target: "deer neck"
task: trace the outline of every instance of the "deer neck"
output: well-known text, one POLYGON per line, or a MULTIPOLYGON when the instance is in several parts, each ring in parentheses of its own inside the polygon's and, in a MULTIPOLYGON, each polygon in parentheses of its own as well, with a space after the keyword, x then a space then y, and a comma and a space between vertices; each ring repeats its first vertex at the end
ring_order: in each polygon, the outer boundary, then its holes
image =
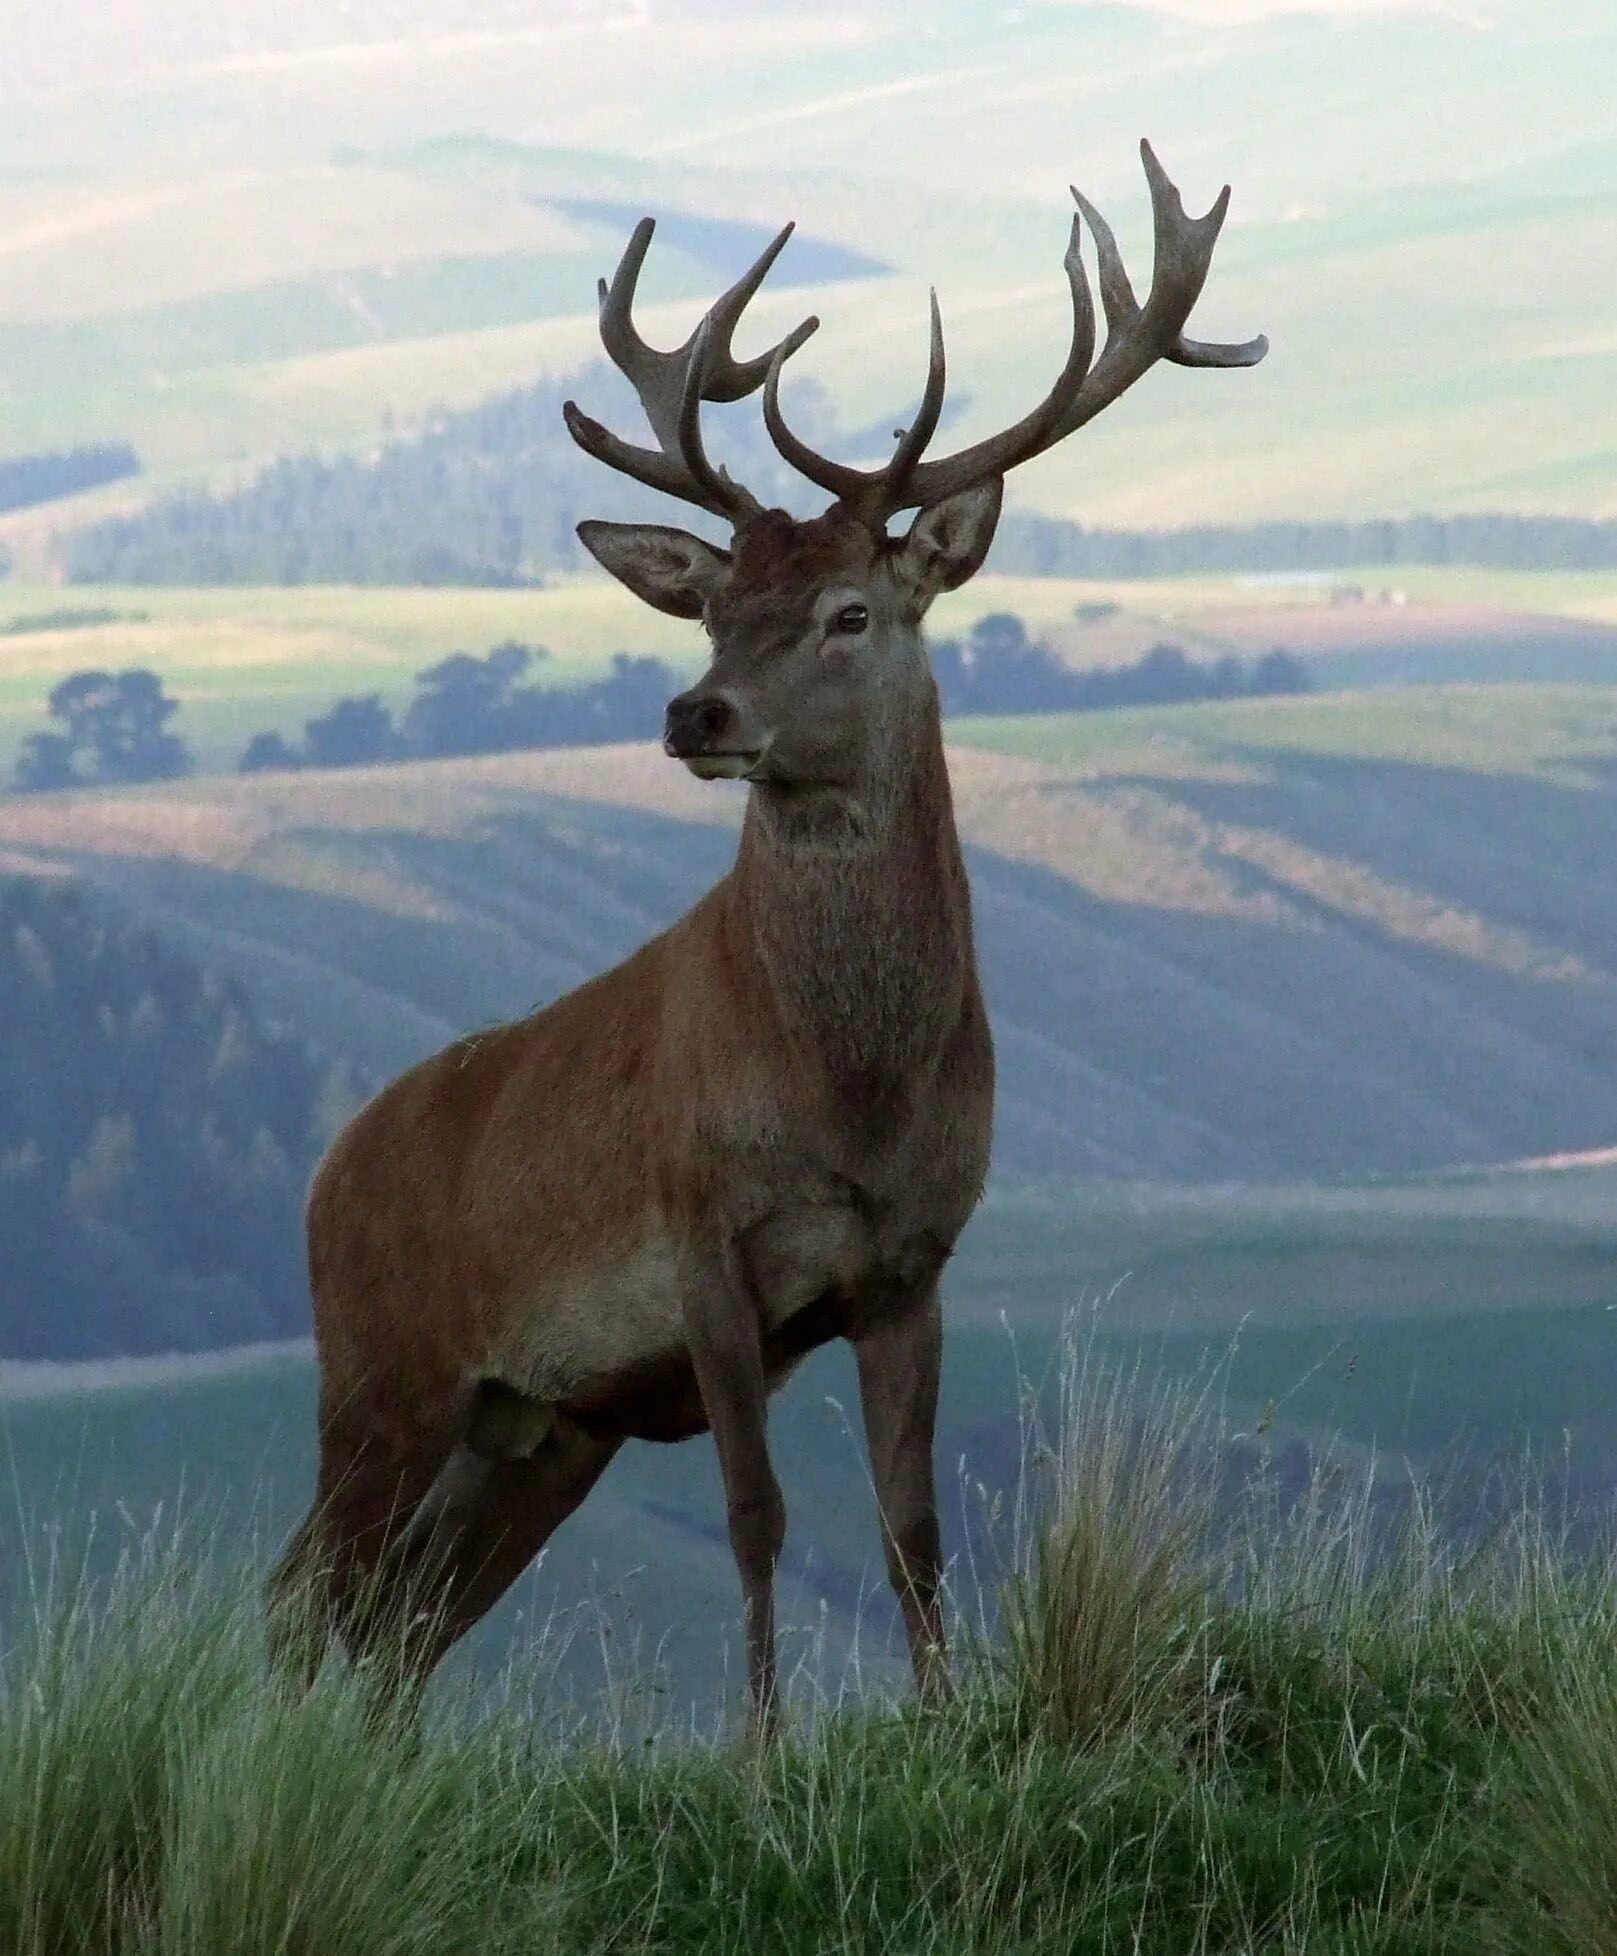
POLYGON ((884 1101, 905 1076, 932 1059, 956 1027, 974 970, 968 888, 955 824, 934 691, 924 712, 916 712, 850 790, 832 793, 754 786, 749 799, 732 887, 742 942, 758 960, 795 1058, 822 1067, 835 1086, 884 1101))

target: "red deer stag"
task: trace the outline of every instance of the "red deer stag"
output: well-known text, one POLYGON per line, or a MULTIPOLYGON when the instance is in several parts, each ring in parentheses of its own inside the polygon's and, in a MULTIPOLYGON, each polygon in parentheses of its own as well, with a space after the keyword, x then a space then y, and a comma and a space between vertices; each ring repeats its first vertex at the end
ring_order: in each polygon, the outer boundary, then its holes
POLYGON ((1073 316, 1070 350, 1050 394, 1015 425, 943 459, 923 459, 944 401, 945 355, 935 296, 925 395, 885 466, 863 471, 825 459, 791 432, 778 400, 782 366, 819 323, 808 318, 768 353, 739 361, 731 344, 741 314, 791 231, 789 225, 674 352, 652 349, 631 322, 632 299, 654 227, 642 220, 599 304, 602 343, 640 397, 657 446, 632 446, 568 403, 564 418, 576 443, 612 468, 724 519, 734 531, 729 551, 673 527, 585 521, 578 534, 597 561, 651 606, 704 624, 714 652, 708 673, 668 706, 664 748, 697 776, 751 783, 734 867, 691 911, 623 963, 526 1019, 462 1039, 393 1082, 351 1121, 316 1172, 307 1218, 320 1382, 317 1500, 270 1582, 273 1599, 296 1587, 308 1604, 305 1666, 332 1632, 362 1650, 405 1592, 427 1594, 409 1659, 416 1678, 493 1605, 630 1438, 670 1442, 713 1430, 743 1594, 752 1716, 767 1723, 775 1703, 773 1579, 786 1519, 766 1440, 766 1399, 809 1351, 838 1336, 853 1344, 886 1556, 922 1695, 946 1688, 932 1444, 940 1365, 939 1275, 982 1189, 989 1156, 994 1058, 974 960, 970 907, 921 623, 931 601, 978 571, 994 533, 1005 474, 1083 426, 1158 361, 1213 367, 1256 363, 1266 344, 1202 345, 1182 332, 1207 275, 1229 196, 1193 220, 1147 145, 1142 147, 1156 225, 1152 288, 1138 303, 1105 220, 1074 191, 1096 247, 1106 335, 1099 355, 1076 215, 1065 259, 1073 316), (835 499, 810 522, 765 507, 704 452, 699 410, 761 389, 768 432, 788 464, 835 499), (904 536, 888 537, 888 518, 919 511, 904 536))

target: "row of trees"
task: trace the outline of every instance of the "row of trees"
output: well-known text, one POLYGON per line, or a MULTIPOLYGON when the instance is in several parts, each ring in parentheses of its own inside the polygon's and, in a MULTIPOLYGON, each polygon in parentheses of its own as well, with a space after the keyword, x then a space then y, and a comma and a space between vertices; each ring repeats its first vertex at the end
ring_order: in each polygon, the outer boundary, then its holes
MULTIPOLYGON (((162 584, 422 583, 444 585, 523 585, 583 562, 573 524, 601 506, 602 474, 564 434, 560 404, 571 395, 626 430, 638 424, 639 408, 616 370, 599 363, 566 380, 543 380, 464 410, 440 413, 419 433, 389 442, 367 458, 286 457, 235 494, 185 494, 82 530, 66 545, 68 575, 77 581, 162 584)), ((1274 523, 1147 532, 1093 530, 1059 520, 1012 515, 1003 522, 992 563, 1005 572, 1116 578, 1223 572, 1284 572, 1423 563, 1461 563, 1513 568, 1610 568, 1617 565, 1617 522, 1499 515, 1413 516, 1369 522, 1274 523)), ((711 412, 719 449, 766 501, 798 509, 805 493, 746 405, 711 412)), ((824 391, 805 381, 793 393, 793 416, 814 444, 856 454, 869 440, 836 429, 824 391)), ((611 491, 615 515, 667 520, 663 499, 622 480, 611 491)))
MULTIPOLYGON (((307 724, 300 746, 269 730, 253 736, 240 762, 241 771, 365 765, 391 761, 650 738, 660 726, 667 701, 684 684, 677 671, 656 658, 616 655, 611 672, 589 685, 568 689, 524 683, 531 669, 548 657, 544 650, 507 642, 480 658, 460 651, 418 674, 416 695, 397 720, 378 694, 345 697, 307 724)), ((1278 650, 1250 661, 1227 657, 1207 666, 1191 660, 1178 646, 1158 645, 1131 664, 1078 672, 1067 667, 1049 648, 1029 639, 1023 621, 1010 613, 984 616, 964 641, 943 640, 932 651, 944 713, 1041 713, 1306 692, 1307 671, 1294 655, 1278 650)))
POLYGON ((63 1358, 202 1347, 296 1333, 308 1320, 298 1212, 314 1160, 360 1096, 361 1083, 347 1069, 260 1018, 238 986, 214 976, 150 935, 94 907, 76 887, 11 877, 0 884, 0 1243, 0 1356, 63 1358))
POLYGON ((656 658, 617 653, 607 674, 585 685, 547 687, 519 681, 550 655, 544 650, 506 641, 481 657, 459 651, 417 675, 416 693, 397 720, 378 693, 340 698, 326 713, 306 722, 303 743, 295 745, 273 730, 254 734, 240 760, 242 772, 305 767, 332 767, 649 738, 660 728, 666 703, 685 684, 677 671, 656 658))
MULTIPOLYGON (((398 717, 377 693, 342 697, 306 723, 300 743, 269 729, 252 735, 239 761, 241 772, 345 766, 655 737, 668 700, 684 685, 680 672, 657 658, 619 653, 601 678, 581 686, 542 685, 532 677, 550 655, 543 649, 505 641, 481 657, 458 651, 417 674, 415 696, 398 717)), ((1029 636, 1020 618, 1004 612, 980 619, 965 640, 940 640, 932 651, 944 711, 949 714, 1056 712, 1300 692, 1309 684, 1301 662, 1279 650, 1249 662, 1230 657, 1205 666, 1172 645, 1159 645, 1131 665, 1075 672, 1029 636)), ((93 669, 68 676, 52 690, 47 703, 57 729, 28 737, 17 765, 14 785, 23 792, 171 779, 192 771, 192 753, 169 724, 179 709, 158 675, 144 668, 114 674, 93 669)))
POLYGON ((943 640, 932 646, 932 662, 945 714, 1080 712, 1123 707, 1302 693, 1310 689, 1306 669, 1297 657, 1279 648, 1249 661, 1228 655, 1208 665, 1193 660, 1179 647, 1164 643, 1149 649, 1138 661, 1111 667, 1074 670, 1028 636, 1020 618, 1001 612, 980 619, 965 641, 943 640))
POLYGON ((1617 521, 1496 514, 1462 514, 1449 516, 1423 515, 1362 521, 1277 522, 1245 525, 1203 526, 1156 532, 1096 531, 1065 521, 1020 515, 1006 517, 994 547, 993 568, 1005 573, 1100 578, 1147 578, 1195 574, 1325 572, 1344 568, 1450 564, 1524 570, 1549 569, 1595 570, 1617 568, 1617 521))

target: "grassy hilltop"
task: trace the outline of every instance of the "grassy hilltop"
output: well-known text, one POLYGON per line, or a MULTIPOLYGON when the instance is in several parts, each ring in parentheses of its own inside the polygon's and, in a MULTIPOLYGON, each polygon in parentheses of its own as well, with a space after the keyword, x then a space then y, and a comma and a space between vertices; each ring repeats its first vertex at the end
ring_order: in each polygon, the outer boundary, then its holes
POLYGON ((1528 1500, 1489 1543, 1446 1549, 1424 1497, 1405 1504, 1401 1526, 1380 1529, 1361 1492, 1326 1475, 1287 1489, 1258 1462, 1230 1504, 1208 1482, 1194 1404, 1082 1372, 1041 1465, 993 1619, 960 1626, 955 1702, 931 1714, 799 1690, 781 1743, 762 1751, 717 1743, 684 1717, 625 1702, 580 1721, 549 1696, 544 1644, 522 1650, 490 1702, 439 1694, 422 1736, 368 1726, 360 1683, 339 1668, 300 1704, 269 1691, 251 1600, 159 1535, 133 1541, 121 1572, 95 1592, 40 1578, 0 1690, 0 1939, 19 1956, 264 1956, 293 1949, 375 1956, 594 1951, 888 1953, 1288 1952, 1288 1956, 1584 1955, 1610 1946, 1617 1716, 1609 1666, 1617 1587, 1602 1563, 1572 1562, 1528 1500))

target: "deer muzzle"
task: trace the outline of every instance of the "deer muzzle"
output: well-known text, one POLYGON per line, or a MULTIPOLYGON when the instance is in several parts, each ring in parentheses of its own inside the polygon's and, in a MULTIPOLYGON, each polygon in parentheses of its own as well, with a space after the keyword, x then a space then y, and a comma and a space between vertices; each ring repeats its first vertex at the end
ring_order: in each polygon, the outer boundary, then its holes
POLYGON ((761 758, 762 745, 752 738, 733 699, 722 691, 697 688, 672 700, 667 709, 663 746, 666 754, 683 762, 700 779, 734 779, 747 777, 761 758))

